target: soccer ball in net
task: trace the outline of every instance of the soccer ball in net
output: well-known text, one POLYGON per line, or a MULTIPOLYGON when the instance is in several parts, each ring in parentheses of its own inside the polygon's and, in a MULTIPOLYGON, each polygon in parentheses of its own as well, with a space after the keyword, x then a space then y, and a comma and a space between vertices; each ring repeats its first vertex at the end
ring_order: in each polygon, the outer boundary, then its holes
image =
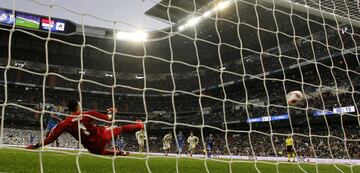
POLYGON ((287 96, 287 101, 289 105, 294 106, 301 105, 299 104, 303 103, 304 98, 304 94, 300 91, 292 91, 288 93, 287 96))

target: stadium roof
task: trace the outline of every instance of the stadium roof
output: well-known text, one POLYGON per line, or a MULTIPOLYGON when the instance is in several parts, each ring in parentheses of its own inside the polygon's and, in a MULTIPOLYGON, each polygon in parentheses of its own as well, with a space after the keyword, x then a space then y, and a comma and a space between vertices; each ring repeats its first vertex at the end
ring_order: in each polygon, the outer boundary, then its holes
POLYGON ((161 20, 168 21, 170 20, 171 22, 175 23, 179 21, 187 16, 193 12, 197 11, 208 4, 214 1, 212 0, 195 0, 197 1, 191 0, 181 0, 173 1, 167 0, 163 0, 157 4, 147 11, 144 13, 147 15, 152 16, 161 20), (169 16, 168 13, 168 9, 169 11, 169 16))
POLYGON ((359 7, 358 2, 358 1, 354 0, 350 0, 342 1, 344 0, 339 0, 327 1, 329 0, 323 1, 314 1, 308 0, 302 1, 296 0, 292 0, 293 2, 301 4, 305 6, 313 7, 314 8, 319 9, 319 6, 321 6, 321 9, 327 12, 334 13, 340 16, 345 17, 349 17, 352 19, 359 20, 360 18, 360 13, 358 7, 359 7))

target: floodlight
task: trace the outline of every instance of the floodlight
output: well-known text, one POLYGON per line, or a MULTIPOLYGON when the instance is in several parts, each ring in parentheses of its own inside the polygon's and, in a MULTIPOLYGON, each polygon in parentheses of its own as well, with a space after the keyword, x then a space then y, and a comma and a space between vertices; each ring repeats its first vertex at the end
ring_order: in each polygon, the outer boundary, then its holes
POLYGON ((186 24, 186 25, 193 26, 200 22, 201 18, 202 17, 193 17, 195 18, 191 18, 186 24))
POLYGON ((230 5, 230 1, 228 0, 229 1, 224 1, 216 5, 215 10, 219 10, 218 9, 222 10, 229 6, 230 5))
POLYGON ((118 32, 116 36, 117 38, 117 39, 126 41, 130 41, 139 42, 146 41, 147 37, 148 37, 147 33, 143 31, 133 32, 124 32, 120 31, 122 32, 118 32))

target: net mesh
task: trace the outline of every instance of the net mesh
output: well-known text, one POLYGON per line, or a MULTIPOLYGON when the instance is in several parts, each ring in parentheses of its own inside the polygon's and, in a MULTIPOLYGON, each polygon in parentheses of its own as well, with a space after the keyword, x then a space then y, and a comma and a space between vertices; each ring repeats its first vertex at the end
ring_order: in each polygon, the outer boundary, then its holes
MULTIPOLYGON (((37 1, 30 2, 47 10, 50 21, 54 11, 61 11, 66 15, 70 14, 78 18, 76 38, 55 33, 50 30, 45 33, 14 26, 1 28, 2 49, 6 50, 1 59, 2 100, 0 148, 20 149, 8 144, 23 145, 28 144, 30 131, 16 129, 16 121, 28 121, 31 126, 37 125, 38 140, 45 140, 46 115, 53 113, 47 109, 51 104, 63 105, 70 96, 79 100, 81 111, 108 106, 121 109, 118 114, 112 113, 114 119, 110 121, 97 120, 108 126, 114 127, 133 122, 138 118, 143 119, 145 127, 145 157, 126 156, 131 158, 144 160, 147 172, 156 172, 150 163, 151 158, 161 157, 157 153, 164 132, 171 131, 174 135, 172 152, 176 153, 181 144, 177 137, 178 131, 193 132, 200 139, 194 158, 205 161, 203 167, 206 172, 212 172, 206 148, 209 134, 214 134, 215 142, 211 160, 228 164, 228 171, 233 172, 240 163, 252 163, 255 172, 266 172, 262 164, 274 165, 276 172, 282 172, 281 165, 288 160, 284 150, 285 137, 291 136, 295 141, 294 149, 297 159, 296 165, 303 172, 320 172, 319 163, 330 163, 338 172, 346 172, 339 164, 344 162, 351 172, 356 172, 354 166, 359 164, 360 120, 358 112, 359 94, 359 67, 358 50, 360 18, 358 1, 333 0, 329 1, 265 0, 179 1, 170 0, 158 2, 157 6, 163 10, 163 21, 172 24, 168 29, 152 31, 148 40, 136 43, 118 40, 118 30, 123 26, 136 27, 125 21, 104 18, 91 14, 88 9, 94 4, 85 0, 80 3, 82 11, 77 11, 56 1, 48 3, 37 1), (304 104, 297 106, 287 105, 286 94, 298 89, 305 95, 304 104), (101 29, 85 26, 90 20, 108 26, 101 39, 96 35, 101 29), (316 170, 309 170, 303 163, 307 159, 314 163, 316 170), (34 60, 22 60, 21 56, 33 56, 34 60), (26 117, 29 113, 35 113, 36 120, 26 117), (29 52, 21 53, 27 44, 29 52), (19 94, 17 87, 25 90, 19 94), (75 59, 61 61, 68 57, 75 59)), ((76 153, 53 149, 32 150, 39 153, 40 172, 44 172, 44 152, 49 151, 75 155, 77 172, 84 172, 79 158, 83 155, 89 155, 81 144, 81 137, 78 142, 63 134, 58 141, 67 141, 62 147, 77 147, 76 153)), ((112 160, 112 172, 118 172, 117 159, 122 156, 95 156, 112 160)), ((174 153, 176 160, 175 171, 181 172, 180 158, 186 156, 174 153)), ((116 16, 120 15, 119 6, 124 5, 113 1, 116 16)), ((17 11, 17 1, 12 1, 11 9, 13 13, 17 11)), ((116 145, 117 137, 112 135, 111 147, 116 145)), ((133 136, 124 135, 130 142, 136 142, 133 136)), ((70 114, 59 113, 66 117, 70 114)), ((80 127, 79 136, 83 135, 80 127)), ((131 152, 137 147, 130 147, 131 152)))

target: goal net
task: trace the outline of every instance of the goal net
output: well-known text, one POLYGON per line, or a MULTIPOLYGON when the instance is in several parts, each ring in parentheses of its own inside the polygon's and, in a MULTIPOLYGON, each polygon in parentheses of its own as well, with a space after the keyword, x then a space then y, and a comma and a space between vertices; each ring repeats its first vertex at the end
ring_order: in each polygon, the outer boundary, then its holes
POLYGON ((360 120, 358 107, 360 99, 360 61, 358 57, 358 44, 360 40, 360 9, 358 0, 157 0, 114 1, 104 2, 89 0, 72 2, 36 0, 22 1, 0 0, 0 83, 1 129, 0 141, 0 172, 20 172, 29 161, 38 160, 30 172, 51 172, 55 171, 90 172, 99 171, 120 172, 234 172, 245 170, 256 173, 269 172, 360 172, 360 120), (112 134, 106 149, 115 152, 131 151, 129 156, 115 154, 107 156, 89 153, 81 141, 85 139, 81 119, 87 116, 83 112, 93 110, 112 116, 109 120, 96 119, 94 126, 106 128, 112 134), (77 122, 79 140, 64 132, 56 141, 37 150, 29 150, 24 147, 46 139, 58 123, 72 116, 67 106, 70 99, 77 99, 80 104, 80 118, 77 122), (144 124, 144 136, 124 132, 117 137, 113 129, 128 124, 134 124, 139 118, 144 124), (300 91, 305 97, 296 104, 289 104, 287 94, 292 91, 300 91), (54 164, 51 160, 66 156, 64 162, 54 164), (105 160, 107 167, 93 166, 105 160), (32 153, 20 160, 21 153, 32 153), (17 166, 1 166, 15 162, 17 166), (108 111, 117 107, 118 112, 108 111))

